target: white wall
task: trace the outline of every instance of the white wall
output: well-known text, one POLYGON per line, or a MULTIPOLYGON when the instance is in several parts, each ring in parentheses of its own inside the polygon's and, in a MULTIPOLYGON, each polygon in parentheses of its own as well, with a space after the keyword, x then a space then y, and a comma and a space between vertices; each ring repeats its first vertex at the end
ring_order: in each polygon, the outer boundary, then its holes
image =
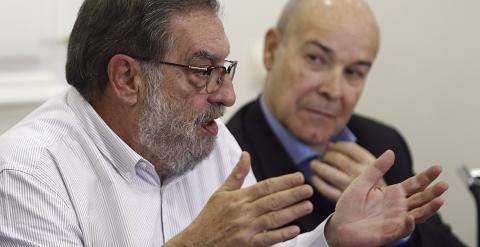
MULTIPOLYGON (((441 212, 445 220, 450 223, 457 235, 470 246, 475 246, 476 215, 472 198, 457 176, 456 169, 461 164, 480 167, 480 157, 476 156, 479 148, 480 104, 477 96, 480 91, 480 47, 480 29, 474 25, 480 23, 480 16, 476 14, 480 7, 480 0, 411 0, 393 1, 369 0, 376 13, 382 30, 382 47, 377 61, 370 75, 368 85, 357 110, 397 126, 407 139, 413 154, 417 172, 433 163, 442 164, 445 170, 442 179, 450 183, 450 188, 445 197, 446 203, 441 212)), ((55 48, 54 54, 48 53, 51 48, 43 46, 41 40, 57 42, 69 32, 80 0, 44 0, 40 1, 12 0, 3 0, 0 12, 0 28, 2 35, 0 42, 0 76, 2 72, 2 59, 14 56, 33 57, 41 60, 46 51, 54 63, 63 64, 62 54, 55 48), (22 20, 26 15, 28 20, 22 20)), ((241 61, 234 81, 238 102, 227 114, 226 119, 237 108, 258 95, 262 82, 263 68, 260 61, 260 54, 263 36, 266 29, 274 24, 278 15, 286 0, 239 1, 221 0, 224 6, 223 17, 226 31, 231 41, 231 58, 241 61)), ((17 90, 19 101, 8 104, 1 104, 2 94, 6 89, 0 85, 0 133, 42 101, 37 99, 29 103, 20 103, 31 98, 32 92, 25 89, 17 90)), ((58 66, 40 62, 34 63, 29 69, 45 68, 59 77, 57 85, 63 84, 63 77, 59 76, 58 66)), ((57 89, 43 93, 46 98, 57 89)))
POLYGON ((2 0, 0 11, 0 29, 2 33, 0 41, 0 134, 6 130, 47 99, 65 89, 66 85, 64 77, 65 51, 65 43, 82 0, 43 0, 39 1, 25 0, 2 0))
POLYGON ((480 132, 480 104, 478 94, 480 90, 480 50, 478 46, 480 42, 479 15, 480 1, 467 0, 379 1, 372 1, 373 7, 378 16, 383 35, 382 51, 370 79, 370 83, 359 107, 359 111, 375 116, 395 124, 404 134, 408 140, 415 159, 416 170, 418 171, 430 164, 437 163, 442 164, 445 170, 443 177, 451 186, 445 197, 446 203, 442 211, 445 220, 451 224, 455 232, 470 246, 474 246, 476 241, 476 213, 472 197, 458 177, 457 169, 459 165, 466 164, 472 167, 480 167, 479 146, 480 132))

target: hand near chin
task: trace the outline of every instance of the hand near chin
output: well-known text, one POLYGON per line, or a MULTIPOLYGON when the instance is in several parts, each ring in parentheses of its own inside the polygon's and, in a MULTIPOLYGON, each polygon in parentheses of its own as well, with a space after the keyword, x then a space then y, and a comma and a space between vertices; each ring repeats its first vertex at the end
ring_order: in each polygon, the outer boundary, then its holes
MULTIPOLYGON (((359 145, 353 142, 338 142, 329 144, 323 156, 322 161, 314 160, 310 164, 312 169, 315 173, 315 175, 312 179, 312 183, 317 190, 327 198, 335 202, 339 199, 344 190, 348 187, 353 180, 375 162, 375 156, 359 145)), ((386 184, 383 179, 380 179, 377 185, 380 186, 385 186, 386 184)))
POLYGON ((166 244, 166 246, 216 246, 220 247, 241 246, 268 246, 291 239, 299 234, 300 230, 297 226, 281 227, 294 220, 311 212, 313 208, 310 202, 304 200, 313 195, 313 189, 308 185, 304 185, 304 177, 299 173, 291 174, 280 177, 268 179, 246 188, 241 188, 245 178, 249 172, 250 166, 250 159, 248 153, 243 153, 239 162, 222 186, 212 195, 207 204, 194 221, 183 231, 166 244))
POLYGON ((387 151, 355 179, 351 183, 342 194, 337 203, 335 212, 326 227, 325 234, 330 246, 353 246, 357 247, 368 246, 380 246, 409 235, 413 230, 416 220, 426 220, 440 208, 443 202, 434 192, 425 197, 424 189, 436 178, 430 169, 436 170, 435 166, 422 173, 399 184, 382 187, 377 186, 378 182, 393 164, 394 156, 393 151, 387 151), (417 203, 413 203, 407 196, 419 192, 417 203), (410 210, 414 205, 418 210, 410 210))

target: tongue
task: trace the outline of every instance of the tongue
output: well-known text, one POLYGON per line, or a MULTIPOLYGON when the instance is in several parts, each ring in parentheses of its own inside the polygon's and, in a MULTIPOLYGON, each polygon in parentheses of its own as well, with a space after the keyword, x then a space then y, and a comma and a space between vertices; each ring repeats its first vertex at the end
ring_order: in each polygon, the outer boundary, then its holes
POLYGON ((203 130, 204 129, 210 134, 214 136, 216 136, 218 133, 218 126, 214 120, 212 120, 202 125, 203 130))

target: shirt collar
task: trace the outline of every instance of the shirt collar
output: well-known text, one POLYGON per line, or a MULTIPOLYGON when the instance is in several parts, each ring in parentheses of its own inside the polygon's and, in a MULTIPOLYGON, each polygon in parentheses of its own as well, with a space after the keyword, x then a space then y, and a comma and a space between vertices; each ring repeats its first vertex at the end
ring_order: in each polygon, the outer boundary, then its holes
MULTIPOLYGON (((274 117, 266 105, 264 99, 263 94, 259 100, 260 106, 268 124, 288 154, 292 159, 295 164, 299 164, 304 161, 318 155, 316 151, 293 135, 274 117)), ((356 142, 357 138, 355 136, 348 127, 344 127, 336 136, 331 139, 332 142, 345 141, 356 142)))
POLYGON ((80 120, 80 123, 86 133, 95 143, 97 147, 105 158, 107 158, 126 181, 131 182, 135 174, 135 167, 140 162, 148 162, 127 145, 117 134, 113 132, 93 108, 79 93, 75 88, 71 88, 68 93, 67 98, 67 103, 73 110, 80 120))

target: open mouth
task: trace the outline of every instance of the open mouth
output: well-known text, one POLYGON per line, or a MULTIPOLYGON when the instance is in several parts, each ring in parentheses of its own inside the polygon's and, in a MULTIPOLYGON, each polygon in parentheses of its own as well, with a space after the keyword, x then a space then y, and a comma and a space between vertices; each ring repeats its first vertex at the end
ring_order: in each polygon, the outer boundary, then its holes
POLYGON ((214 119, 209 121, 201 125, 202 128, 208 135, 215 136, 218 134, 218 126, 214 119))

